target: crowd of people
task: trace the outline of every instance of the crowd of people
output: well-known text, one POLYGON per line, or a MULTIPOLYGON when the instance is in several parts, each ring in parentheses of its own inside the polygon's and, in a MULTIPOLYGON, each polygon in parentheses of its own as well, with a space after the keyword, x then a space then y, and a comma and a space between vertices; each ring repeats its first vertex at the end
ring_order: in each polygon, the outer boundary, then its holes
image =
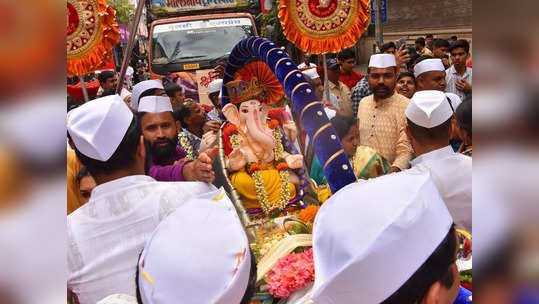
MULTIPOLYGON (((366 76, 358 73, 355 50, 346 48, 327 61, 327 69, 311 60, 310 54, 304 53, 297 66, 320 100, 359 181, 323 197, 320 192, 327 188, 326 167, 314 153, 313 144, 302 123, 302 118, 286 95, 269 113, 278 120, 280 127, 303 158, 303 173, 313 186, 307 189, 315 199, 304 204, 321 206, 312 228, 312 251, 315 275, 312 283, 293 294, 283 303, 447 303, 471 301, 471 296, 460 288, 458 258, 469 256, 464 247, 465 240, 457 230, 472 234, 472 75, 469 41, 454 37, 447 39, 429 36, 416 38, 414 46, 407 46, 405 41, 387 42, 369 59, 366 76), (329 91, 325 92, 323 80, 327 73, 329 91)), ((227 89, 221 78, 208 84, 208 105, 185 97, 185 89, 179 83, 148 78, 141 63, 119 95, 115 93, 119 76, 113 71, 102 71, 97 77, 101 87, 92 101, 72 103, 67 116, 67 169, 68 303, 142 303, 254 303, 257 266, 249 248, 250 241, 231 200, 232 195, 220 188, 224 182, 218 171, 220 134, 227 121, 221 106, 222 91, 227 89)), ((222 77, 223 66, 218 66, 214 73, 222 77)))

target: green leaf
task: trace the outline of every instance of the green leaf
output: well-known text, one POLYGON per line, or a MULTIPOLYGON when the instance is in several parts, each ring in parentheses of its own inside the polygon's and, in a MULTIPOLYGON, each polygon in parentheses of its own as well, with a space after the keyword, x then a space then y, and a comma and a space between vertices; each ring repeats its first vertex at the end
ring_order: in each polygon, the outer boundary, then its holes
POLYGON ((127 0, 107 0, 108 4, 116 11, 116 21, 131 28, 135 13, 135 6, 127 0))

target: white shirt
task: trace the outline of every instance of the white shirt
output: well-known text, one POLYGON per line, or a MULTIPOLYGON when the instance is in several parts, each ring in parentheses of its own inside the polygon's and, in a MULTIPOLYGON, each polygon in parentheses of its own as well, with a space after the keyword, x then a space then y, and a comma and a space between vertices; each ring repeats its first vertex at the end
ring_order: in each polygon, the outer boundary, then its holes
POLYGON ((67 229, 68 247, 67 258, 68 274, 67 287, 77 295, 81 304, 93 304, 109 295, 119 293, 136 296, 135 275, 139 256, 156 226, 167 216, 185 201, 196 195, 215 190, 214 185, 198 182, 158 182, 149 176, 135 175, 121 178, 99 185, 93 191, 90 201, 72 213, 67 218, 67 229))
POLYGON ((453 65, 446 70, 446 92, 450 93, 454 93, 460 97, 463 102, 468 94, 472 94, 470 93, 467 94, 457 89, 456 86, 457 81, 460 79, 467 81, 472 86, 472 68, 467 67, 465 72, 461 77, 458 73, 453 65))
POLYGON ((304 63, 302 63, 298 65, 298 69, 301 69, 309 67, 310 68, 317 67, 317 65, 313 63, 309 63, 309 66, 307 66, 307 64, 303 62, 304 63))
POLYGON ((429 170, 434 183, 438 189, 457 227, 472 233, 472 158, 453 151, 452 146, 447 146, 421 155, 411 161, 412 168, 409 170, 429 170))

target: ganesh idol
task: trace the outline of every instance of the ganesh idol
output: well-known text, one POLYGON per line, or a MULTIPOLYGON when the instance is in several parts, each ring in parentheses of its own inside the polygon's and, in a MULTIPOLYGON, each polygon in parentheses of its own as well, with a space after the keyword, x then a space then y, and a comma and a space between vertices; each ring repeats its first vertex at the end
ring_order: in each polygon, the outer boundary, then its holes
POLYGON ((224 84, 231 102, 223 106, 222 111, 228 122, 222 129, 222 135, 224 150, 224 165, 230 183, 237 193, 250 218, 273 218, 284 215, 288 212, 295 209, 296 203, 302 198, 298 195, 301 178, 293 171, 303 168, 303 156, 292 151, 289 137, 298 133, 293 122, 285 122, 282 129, 278 120, 267 118, 272 104, 279 102, 284 96, 284 91, 275 76, 265 64, 259 61, 255 61, 248 64, 237 72, 233 81, 224 84))

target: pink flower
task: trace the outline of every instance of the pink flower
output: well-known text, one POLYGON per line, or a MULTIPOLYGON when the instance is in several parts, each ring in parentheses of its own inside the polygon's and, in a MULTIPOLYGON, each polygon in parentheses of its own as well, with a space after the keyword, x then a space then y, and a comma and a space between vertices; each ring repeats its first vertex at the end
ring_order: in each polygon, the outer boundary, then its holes
POLYGON ((290 254, 280 259, 268 274, 268 284, 270 293, 277 298, 285 298, 289 297, 291 293, 302 288, 314 280, 314 264, 312 248, 302 253, 294 254, 290 254))

